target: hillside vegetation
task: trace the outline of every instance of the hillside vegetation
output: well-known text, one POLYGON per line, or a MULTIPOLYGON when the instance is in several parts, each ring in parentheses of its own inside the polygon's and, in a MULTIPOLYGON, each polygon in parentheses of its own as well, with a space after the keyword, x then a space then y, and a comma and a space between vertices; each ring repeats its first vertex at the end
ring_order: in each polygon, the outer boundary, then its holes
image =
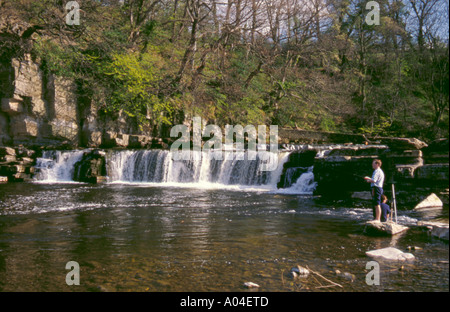
POLYGON ((67 23, 66 0, 0 0, 1 19, 0 40, 0 61, 4 63, 30 52, 45 71, 72 78, 77 82, 80 93, 106 112, 123 111, 139 120, 140 124, 162 130, 198 115, 208 122, 223 126, 227 124, 263 124, 302 129, 375 134, 386 136, 409 136, 430 140, 448 135, 449 108, 448 2, 444 0, 378 0, 380 25, 370 25, 366 20, 374 7, 365 8, 368 1, 353 0, 78 0, 80 25, 67 23), (18 20, 28 25, 18 36, 14 26, 18 20))

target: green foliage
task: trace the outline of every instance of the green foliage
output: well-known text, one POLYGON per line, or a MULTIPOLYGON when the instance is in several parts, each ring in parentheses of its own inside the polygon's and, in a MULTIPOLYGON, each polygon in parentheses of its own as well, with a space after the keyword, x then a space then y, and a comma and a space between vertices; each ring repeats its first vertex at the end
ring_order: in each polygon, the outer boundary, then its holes
POLYGON ((390 131, 389 130, 391 126, 391 124, 388 118, 383 116, 381 116, 379 120, 370 127, 368 126, 359 128, 360 132, 366 134, 374 135, 387 136, 391 135, 390 131))
MULTIPOLYGON (((2 1, 2 16, 16 16, 39 29, 30 40, 32 53, 46 71, 76 80, 87 95, 103 109, 112 112, 121 111, 138 120, 142 126, 161 127, 198 115, 221 126, 228 124, 269 124, 313 130, 358 132, 383 135, 416 136, 425 139, 448 135, 449 93, 448 40, 429 35, 427 44, 420 47, 409 20, 414 18, 408 10, 408 3, 379 1, 382 16, 380 25, 369 26, 364 23, 366 1, 329 1, 326 22, 316 29, 315 20, 301 16, 303 10, 283 10, 290 2, 279 1, 281 11, 294 14, 290 20, 291 33, 272 28, 277 24, 263 25, 252 34, 252 10, 241 9, 249 16, 241 16, 241 25, 234 25, 235 15, 226 21, 218 14, 214 15, 201 1, 177 1, 129 0, 122 4, 115 0, 102 1, 82 0, 81 26, 66 26, 61 18, 65 13, 63 2, 51 0, 2 1), (276 34, 283 34, 283 38, 277 41, 276 34)), ((0 57, 23 54, 28 49, 17 36, 3 36, 0 31, 0 57)), ((234 3, 229 14, 238 14, 234 3)))
POLYGON ((110 79, 110 92, 108 100, 108 109, 112 111, 122 110, 131 117, 138 117, 141 122, 148 116, 155 120, 166 124, 170 124, 170 116, 173 112, 171 102, 158 97, 158 72, 157 63, 159 60, 149 53, 141 55, 135 53, 129 54, 117 54, 113 55, 111 61, 101 64, 101 73, 110 79))
POLYGON ((331 117, 325 116, 324 116, 321 121, 320 127, 322 131, 332 132, 336 130, 336 126, 334 121, 331 117))
POLYGON ((66 77, 75 78, 76 76, 76 71, 80 60, 83 56, 77 51, 73 47, 67 46, 63 46, 59 45, 52 41, 38 38, 33 46, 33 54, 43 62, 45 69, 57 75, 66 77))

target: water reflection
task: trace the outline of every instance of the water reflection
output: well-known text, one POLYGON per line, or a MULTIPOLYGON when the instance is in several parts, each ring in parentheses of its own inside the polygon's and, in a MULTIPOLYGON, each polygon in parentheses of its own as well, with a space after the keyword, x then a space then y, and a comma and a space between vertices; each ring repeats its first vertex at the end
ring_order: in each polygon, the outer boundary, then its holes
MULTIPOLYGON (((296 264, 307 265, 333 279, 339 278, 334 273, 336 269, 356 275, 356 281, 341 280, 345 291, 375 291, 365 284, 365 251, 392 246, 404 250, 411 245, 423 248, 415 252, 417 260, 400 272, 397 263, 383 268, 383 284, 375 290, 415 291, 448 290, 448 244, 430 237, 425 233, 413 229, 395 238, 375 238, 362 235, 362 220, 370 215, 370 209, 337 207, 329 204, 322 204, 307 196, 300 197, 260 192, 144 186, 113 184, 98 185, 50 184, 9 184, 0 186, 0 291, 93 291, 102 290, 151 291, 242 291, 242 282, 251 280, 261 285, 264 291, 282 291, 315 290, 314 280, 301 281, 302 287, 296 286, 286 273, 296 264), (81 286, 73 289, 65 284, 65 264, 69 261, 78 261, 81 268, 81 286)), ((401 211, 401 217, 413 218, 413 214, 401 211)))

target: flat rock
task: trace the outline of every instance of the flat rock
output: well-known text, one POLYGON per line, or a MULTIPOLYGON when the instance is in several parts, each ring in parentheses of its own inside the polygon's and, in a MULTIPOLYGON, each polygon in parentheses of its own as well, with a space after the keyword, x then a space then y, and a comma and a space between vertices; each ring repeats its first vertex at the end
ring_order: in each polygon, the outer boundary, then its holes
POLYGON ((380 141, 381 144, 385 144, 389 146, 392 150, 420 150, 427 147, 429 145, 424 142, 415 138, 406 138, 386 137, 375 137, 370 139, 380 141))
POLYGON ((367 251, 366 254, 368 256, 376 259, 385 260, 408 261, 410 261, 415 259, 414 255, 410 253, 406 253, 396 248, 392 247, 388 247, 388 248, 379 249, 377 250, 367 251))
POLYGON ((368 221, 364 224, 366 224, 365 232, 369 233, 367 232, 373 231, 379 233, 384 233, 390 235, 395 235, 403 232, 409 229, 408 227, 393 222, 387 221, 389 222, 381 222, 373 220, 372 221, 368 221))
POLYGON ((428 197, 418 204, 416 205, 414 209, 416 210, 434 208, 441 208, 443 207, 443 203, 439 197, 436 194, 432 193, 432 194, 428 196, 428 197))

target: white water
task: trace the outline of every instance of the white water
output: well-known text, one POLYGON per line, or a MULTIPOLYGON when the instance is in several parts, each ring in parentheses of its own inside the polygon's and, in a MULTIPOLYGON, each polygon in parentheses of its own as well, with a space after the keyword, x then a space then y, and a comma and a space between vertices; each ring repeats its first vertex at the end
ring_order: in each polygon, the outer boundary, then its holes
POLYGON ((288 188, 284 189, 281 189, 277 191, 279 193, 288 194, 309 195, 313 193, 318 183, 314 181, 313 167, 309 167, 307 171, 301 175, 293 185, 288 188))
POLYGON ((268 162, 259 159, 253 160, 241 160, 237 159, 237 153, 224 153, 224 160, 216 160, 211 155, 206 152, 202 152, 197 159, 187 160, 173 160, 172 153, 168 151, 156 150, 142 150, 140 151, 121 151, 111 152, 107 154, 107 169, 110 182, 138 182, 161 183, 197 183, 201 184, 212 183, 227 185, 242 185, 247 186, 254 185, 276 186, 283 169, 283 165, 288 159, 288 153, 270 153, 270 161, 278 164, 276 170, 272 171, 263 171, 262 166, 268 162))
MULTIPOLYGON (((316 185, 311 167, 298 178, 297 182, 292 181, 291 187, 281 190, 276 189, 283 170, 283 165, 289 158, 289 152, 269 153, 270 157, 268 160, 261 160, 257 156, 256 160, 247 160, 247 153, 244 160, 237 159, 237 153, 225 152, 223 160, 216 160, 207 152, 202 152, 198 157, 191 160, 173 160, 172 152, 161 150, 127 150, 123 151, 109 151, 106 156, 106 163, 109 183, 122 183, 140 185, 146 185, 202 188, 209 189, 218 189, 268 191, 286 194, 312 194, 316 185), (262 168, 269 162, 279 164, 274 171, 263 171, 262 168)), ((37 168, 36 181, 47 183, 68 183, 73 182, 74 165, 82 158, 84 151, 45 151, 42 158, 38 158, 36 168, 37 168)))
POLYGON ((38 158, 35 168, 37 169, 37 173, 35 177, 36 181, 49 183, 62 182, 68 183, 73 182, 74 166, 76 163, 82 159, 83 154, 85 151, 75 150, 77 151, 44 151, 42 158, 38 158))

